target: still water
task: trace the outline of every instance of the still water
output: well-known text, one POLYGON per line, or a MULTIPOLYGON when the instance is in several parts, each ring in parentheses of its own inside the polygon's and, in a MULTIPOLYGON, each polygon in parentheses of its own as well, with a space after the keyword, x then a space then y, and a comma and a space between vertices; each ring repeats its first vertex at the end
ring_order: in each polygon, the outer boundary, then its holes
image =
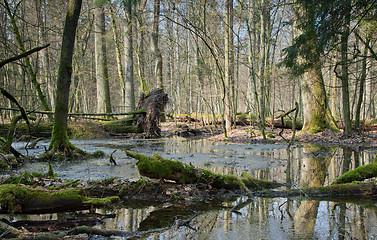
MULTIPOLYGON (((377 239, 377 201, 372 199, 352 199, 333 201, 321 201, 313 199, 287 198, 238 198, 231 202, 225 202, 209 207, 192 206, 188 207, 171 205, 149 205, 137 206, 125 204, 117 209, 106 210, 102 209, 96 210, 100 213, 115 213, 117 217, 105 219, 105 224, 97 227, 108 229, 115 229, 133 232, 164 228, 164 230, 142 236, 148 239, 343 239, 377 239), (198 215, 190 222, 191 227, 174 227, 176 220, 186 220, 195 214, 198 215), (232 206, 238 206, 236 212, 231 212, 232 206)), ((108 155, 117 149, 113 155, 119 166, 111 166, 108 161, 108 157, 101 159, 94 159, 83 162, 54 163, 55 172, 62 178, 76 179, 80 178, 85 180, 112 177, 136 179, 141 178, 135 166, 136 161, 127 157, 123 150, 129 150, 149 155, 157 153, 166 158, 172 158, 220 173, 240 175, 246 171, 252 176, 263 179, 291 183, 292 188, 297 188, 327 185, 343 173, 358 166, 370 163, 374 160, 376 150, 353 151, 347 148, 337 147, 321 147, 313 145, 296 146, 288 150, 285 145, 273 144, 237 144, 215 143, 204 140, 189 140, 177 138, 176 139, 132 140, 113 140, 73 141, 75 145, 87 151, 103 150, 108 155)), ((48 171, 45 163, 33 162, 25 165, 20 171, 48 171)), ((64 213, 45 216, 18 216, 18 218, 44 218, 55 219, 64 218, 64 213)), ((48 142, 44 142, 37 150, 29 150, 29 154, 39 154, 48 142)), ((22 143, 14 145, 17 149, 22 149, 22 143)))

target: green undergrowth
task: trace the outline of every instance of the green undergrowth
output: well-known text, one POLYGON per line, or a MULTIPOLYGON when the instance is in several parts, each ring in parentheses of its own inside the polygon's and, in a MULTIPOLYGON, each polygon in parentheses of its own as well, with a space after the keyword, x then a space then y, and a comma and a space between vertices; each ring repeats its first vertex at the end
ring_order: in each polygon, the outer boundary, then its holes
POLYGON ((47 174, 36 172, 28 173, 30 172, 23 172, 18 175, 7 178, 3 183, 6 184, 19 184, 30 185, 34 185, 36 182, 36 178, 43 178, 47 176, 47 174))

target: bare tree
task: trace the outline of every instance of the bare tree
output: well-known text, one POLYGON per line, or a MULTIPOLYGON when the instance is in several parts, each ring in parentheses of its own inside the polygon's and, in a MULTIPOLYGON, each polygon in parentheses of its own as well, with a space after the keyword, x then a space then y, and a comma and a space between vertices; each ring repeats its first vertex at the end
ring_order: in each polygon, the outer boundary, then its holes
POLYGON ((84 152, 77 148, 69 141, 67 132, 68 128, 67 124, 68 112, 69 91, 71 82, 73 53, 75 42, 76 30, 81 9, 82 0, 70 0, 67 11, 63 33, 62 45, 59 68, 58 72, 55 109, 53 130, 49 150, 53 151, 70 152, 76 150, 82 153, 84 152))
POLYGON ((111 105, 109 85, 109 80, 107 62, 106 50, 105 29, 105 16, 103 3, 98 6, 95 6, 94 11, 94 19, 95 41, 95 55, 96 71, 97 93, 97 113, 111 113, 111 105))

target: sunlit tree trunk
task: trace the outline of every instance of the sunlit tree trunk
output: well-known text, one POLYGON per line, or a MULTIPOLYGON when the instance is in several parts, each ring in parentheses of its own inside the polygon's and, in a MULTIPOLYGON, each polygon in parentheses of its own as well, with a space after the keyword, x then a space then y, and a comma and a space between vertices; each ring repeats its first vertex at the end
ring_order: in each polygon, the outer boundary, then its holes
POLYGON ((62 43, 58 74, 55 107, 54 122, 49 150, 66 152, 76 149, 69 141, 67 131, 68 109, 69 93, 71 81, 72 69, 72 62, 75 39, 76 29, 81 8, 82 0, 70 0, 69 3, 64 26, 62 43))
POLYGON ((266 82, 265 78, 266 52, 266 41, 265 43, 266 35, 266 21, 265 17, 266 13, 266 5, 265 0, 261 0, 261 4, 262 12, 260 16, 260 54, 259 77, 260 81, 260 106, 259 115, 261 128, 264 140, 265 138, 266 140, 265 129, 266 106, 266 82))
MULTIPOLYGON (((361 126, 360 122, 362 105, 363 100, 365 95, 364 94, 365 85, 367 73, 367 59, 368 58, 364 57, 362 61, 361 74, 359 81, 359 92, 357 104, 356 108, 355 119, 355 126, 358 128, 362 127, 361 126)), ((368 53, 368 49, 365 45, 363 56, 368 56, 367 55, 368 53)), ((367 41, 367 44, 369 44, 369 38, 367 41)))
POLYGON ((125 8, 125 21, 126 19, 125 30, 124 46, 125 54, 125 89, 124 96, 125 112, 130 112, 135 110, 135 104, 134 81, 134 75, 133 52, 132 21, 133 17, 132 16, 133 0, 127 0, 125 8))
POLYGON ((146 7, 147 1, 148 0, 145 0, 138 3, 138 13, 136 17, 137 18, 138 28, 138 35, 139 33, 138 42, 139 40, 138 45, 136 52, 137 62, 137 76, 139 80, 140 84, 140 89, 144 94, 148 95, 149 93, 147 82, 145 78, 146 78, 145 67, 146 63, 144 62, 146 61, 145 46, 146 39, 145 20, 144 12, 146 7))
POLYGON ((111 113, 111 105, 109 85, 108 73, 106 52, 105 29, 105 21, 104 6, 95 6, 94 11, 94 19, 95 41, 95 56, 96 72, 97 94, 97 113, 111 113))
MULTIPOLYGON (((306 44, 309 50, 310 49, 318 54, 310 54, 311 58, 310 59, 302 57, 299 58, 300 65, 308 66, 303 75, 300 82, 301 84, 301 92, 304 116, 304 120, 303 131, 307 131, 313 133, 320 132, 327 128, 331 129, 336 128, 333 124, 330 113, 328 108, 328 104, 324 81, 321 66, 320 54, 316 46, 317 37, 312 35, 312 38, 307 40, 306 44)), ((305 17, 306 11, 302 6, 298 6, 295 10, 296 17, 295 28, 295 35, 297 36, 301 33, 301 29, 298 28, 300 21, 313 21, 315 20, 305 17)), ((315 34, 314 29, 307 29, 313 34, 315 34)), ((313 24, 308 26, 313 28, 313 24)))
POLYGON ((224 78, 225 84, 225 114, 224 119, 225 117, 225 127, 227 132, 231 131, 232 122, 232 118, 233 94, 232 89, 234 86, 234 53, 233 48, 234 50, 233 43, 233 0, 226 0, 225 5, 225 80, 224 78))
POLYGON ((160 0, 154 0, 153 19, 152 43, 152 51, 154 52, 155 62, 155 69, 154 74, 156 79, 156 83, 158 87, 159 88, 164 89, 163 82, 162 63, 163 65, 162 58, 161 51, 160 51, 158 42, 159 40, 159 27, 160 7, 160 0))
POLYGON ((123 67, 121 51, 121 44, 118 35, 117 25, 115 19, 115 12, 114 8, 111 4, 111 1, 109 0, 109 7, 111 18, 111 24, 113 32, 113 37, 115 45, 116 57, 117 61, 118 75, 122 89, 121 88, 122 94, 124 94, 125 90, 125 80, 123 67))

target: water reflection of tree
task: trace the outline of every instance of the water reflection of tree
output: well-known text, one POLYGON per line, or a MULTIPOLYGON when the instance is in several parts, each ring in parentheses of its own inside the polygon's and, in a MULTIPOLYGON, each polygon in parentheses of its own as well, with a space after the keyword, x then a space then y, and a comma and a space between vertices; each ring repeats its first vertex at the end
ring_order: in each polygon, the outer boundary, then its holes
MULTIPOLYGON (((326 154, 331 151, 331 149, 312 145, 310 147, 303 149, 304 153, 300 168, 300 180, 298 184, 298 188, 310 187, 314 187, 323 186, 325 181, 329 164, 331 160, 331 154, 326 154)), ((315 200, 305 200, 298 203, 298 207, 294 214, 294 226, 296 233, 305 238, 305 237, 312 238, 317 217, 318 209, 319 205, 319 201, 315 200)))

